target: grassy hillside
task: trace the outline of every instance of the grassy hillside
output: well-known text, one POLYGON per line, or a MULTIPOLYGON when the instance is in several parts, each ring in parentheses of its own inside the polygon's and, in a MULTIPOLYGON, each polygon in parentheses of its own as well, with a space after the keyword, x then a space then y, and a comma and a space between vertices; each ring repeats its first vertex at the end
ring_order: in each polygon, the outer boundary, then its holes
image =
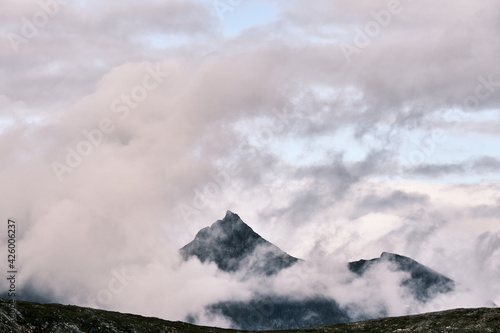
MULTIPOLYGON (((11 301, 0 300, 0 332, 5 333, 11 332, 16 333, 32 332, 41 333, 63 333, 118 332, 137 333, 141 332, 176 333, 192 333, 203 332, 222 333, 237 332, 233 330, 198 326, 180 322, 174 322, 141 316, 74 306, 55 304, 43 304, 20 301, 16 302, 14 311, 11 307, 11 301)), ((356 323, 337 324, 304 330, 286 331, 274 331, 277 332, 323 332, 327 333, 340 332, 346 333, 355 332, 456 332, 500 332, 500 309, 481 308, 477 309, 460 309, 410 316, 379 319, 356 323)))

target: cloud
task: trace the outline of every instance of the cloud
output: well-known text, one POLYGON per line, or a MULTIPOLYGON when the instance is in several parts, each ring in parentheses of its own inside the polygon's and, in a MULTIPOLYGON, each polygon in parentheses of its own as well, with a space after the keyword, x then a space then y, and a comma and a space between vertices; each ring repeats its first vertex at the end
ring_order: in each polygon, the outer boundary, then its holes
POLYGON ((446 164, 442 165, 430 164, 418 166, 412 169, 413 174, 422 175, 428 177, 439 177, 445 175, 455 174, 459 174, 465 172, 464 166, 459 164, 446 164))
POLYGON ((500 162, 495 157, 489 156, 482 156, 471 160, 464 161, 457 163, 447 163, 439 164, 423 163, 409 167, 404 167, 405 173, 428 178, 437 178, 445 176, 469 174, 474 175, 493 175, 500 165, 500 162))
MULTIPOLYGON (((496 249, 498 190, 496 185, 499 156, 493 143, 475 151, 456 147, 472 133, 489 143, 496 139, 495 116, 500 100, 498 92, 498 2, 490 0, 478 2, 462 1, 451 7, 443 1, 401 2, 404 9, 347 64, 339 44, 354 43, 357 29, 374 20, 372 12, 388 8, 385 1, 340 2, 319 0, 310 3, 273 1, 277 13, 272 21, 244 29, 236 36, 225 36, 222 27, 231 20, 220 21, 208 1, 72 2, 64 6, 15 51, 6 34, 0 40, 0 98, 0 184, 0 210, 20 223, 17 235, 22 273, 19 286, 51 300, 110 308, 180 320, 190 311, 191 297, 201 300, 191 308, 197 309, 239 290, 243 299, 247 285, 231 282, 209 265, 191 263, 181 269, 175 265, 176 250, 191 241, 198 230, 218 219, 228 208, 238 213, 261 235, 296 257, 309 257, 319 248, 338 262, 375 257, 384 251, 397 252, 437 268, 470 288, 475 286, 498 299, 496 249), (396 173, 409 149, 403 144, 414 136, 439 128, 449 137, 425 164, 412 166, 399 178, 396 173), (118 294, 109 289, 120 288, 114 274, 123 268, 140 275, 118 294), (75 164, 60 182, 52 163, 68 164, 68 160, 75 164), (155 89, 145 89, 152 84, 151 70, 165 73, 155 89), (101 289, 104 296, 112 292, 112 301, 104 305, 96 300, 101 289), (87 133, 102 132, 102 142, 92 144, 87 133), (113 125, 108 134, 101 131, 102 121, 113 125), (469 253, 478 243, 479 256, 469 253), (455 111, 470 115, 458 120, 455 111), (184 215, 178 212, 181 204, 188 208, 184 215), (473 179, 467 184, 459 184, 470 175, 473 179)), ((42 9, 37 1, 21 1, 1 7, 2 33, 23 33, 20 29, 42 9)))
POLYGON ((369 212, 373 211, 377 212, 382 211, 387 211, 396 210, 414 205, 426 206, 429 202, 429 197, 418 193, 408 193, 398 190, 396 190, 385 196, 381 197, 374 195, 368 195, 362 198, 362 199, 358 204, 356 211, 357 216, 364 215, 369 212))
POLYGON ((489 156, 484 156, 474 161, 473 166, 474 169, 480 172, 487 173, 493 173, 497 171, 499 169, 500 165, 500 161, 497 159, 493 157, 489 156))

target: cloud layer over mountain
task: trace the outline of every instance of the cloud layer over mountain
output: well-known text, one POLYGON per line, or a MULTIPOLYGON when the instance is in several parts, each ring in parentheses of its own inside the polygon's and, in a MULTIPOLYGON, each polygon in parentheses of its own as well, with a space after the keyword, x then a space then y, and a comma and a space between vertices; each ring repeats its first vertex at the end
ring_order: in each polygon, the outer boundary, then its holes
MULTIPOLYGON (((202 0, 94 1, 25 0, 0 5, 0 109, 0 211, 5 222, 9 216, 17 221, 19 286, 34 296, 55 301, 182 320, 190 312, 229 298, 242 299, 260 284, 243 284, 218 271, 215 265, 191 261, 181 265, 176 251, 193 239, 197 232, 222 217, 227 208, 239 214, 256 232, 291 255, 317 264, 318 274, 304 276, 299 285, 284 281, 277 283, 285 289, 317 288, 346 278, 334 269, 338 263, 378 257, 384 250, 405 255, 434 268, 457 282, 460 297, 440 302, 437 307, 479 306, 484 298, 500 303, 499 153, 500 66, 499 61, 500 4, 495 0, 467 1, 355 1, 206 1, 202 0)), ((393 291, 392 313, 404 312, 406 302, 393 291)), ((377 276, 381 281, 400 277, 377 276)))

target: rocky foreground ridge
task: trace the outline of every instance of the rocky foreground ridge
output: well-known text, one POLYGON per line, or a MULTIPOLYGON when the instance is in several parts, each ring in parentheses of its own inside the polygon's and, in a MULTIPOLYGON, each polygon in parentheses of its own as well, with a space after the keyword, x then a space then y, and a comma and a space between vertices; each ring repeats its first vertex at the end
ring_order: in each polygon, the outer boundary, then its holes
MULTIPOLYGON (((97 332, 122 333, 153 333, 191 333, 204 332, 221 333, 244 332, 226 329, 198 326, 181 322, 175 322, 129 314, 94 309, 68 305, 52 304, 42 304, 30 302, 18 301, 13 309, 11 300, 0 299, 0 333, 92 333, 97 332)), ((376 319, 362 322, 342 324, 336 324, 307 329, 279 331, 272 332, 311 332, 339 333, 364 332, 379 333, 398 332, 424 332, 428 333, 441 332, 500 332, 500 308, 478 308, 476 309, 459 309, 409 316, 376 319)))

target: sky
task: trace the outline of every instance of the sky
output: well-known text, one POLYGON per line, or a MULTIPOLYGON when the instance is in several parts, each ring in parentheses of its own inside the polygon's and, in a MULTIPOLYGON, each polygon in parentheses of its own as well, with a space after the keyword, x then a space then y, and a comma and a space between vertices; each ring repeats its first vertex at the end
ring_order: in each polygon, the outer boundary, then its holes
POLYGON ((476 295, 462 300, 461 306, 478 306, 477 299, 486 297, 500 305, 500 150, 500 62, 500 2, 493 0, 465 1, 421 0, 300 1, 198 0, 95 1, 91 0, 25 0, 0 4, 0 77, 0 211, 5 223, 0 232, 2 248, 6 249, 8 217, 16 221, 18 287, 59 302, 182 320, 190 309, 229 295, 242 287, 210 265, 178 262, 177 250, 193 239, 197 231, 224 217, 226 209, 236 213, 259 234, 291 255, 319 263, 342 262, 379 257, 383 250, 408 256, 454 279, 463 289, 476 295))

